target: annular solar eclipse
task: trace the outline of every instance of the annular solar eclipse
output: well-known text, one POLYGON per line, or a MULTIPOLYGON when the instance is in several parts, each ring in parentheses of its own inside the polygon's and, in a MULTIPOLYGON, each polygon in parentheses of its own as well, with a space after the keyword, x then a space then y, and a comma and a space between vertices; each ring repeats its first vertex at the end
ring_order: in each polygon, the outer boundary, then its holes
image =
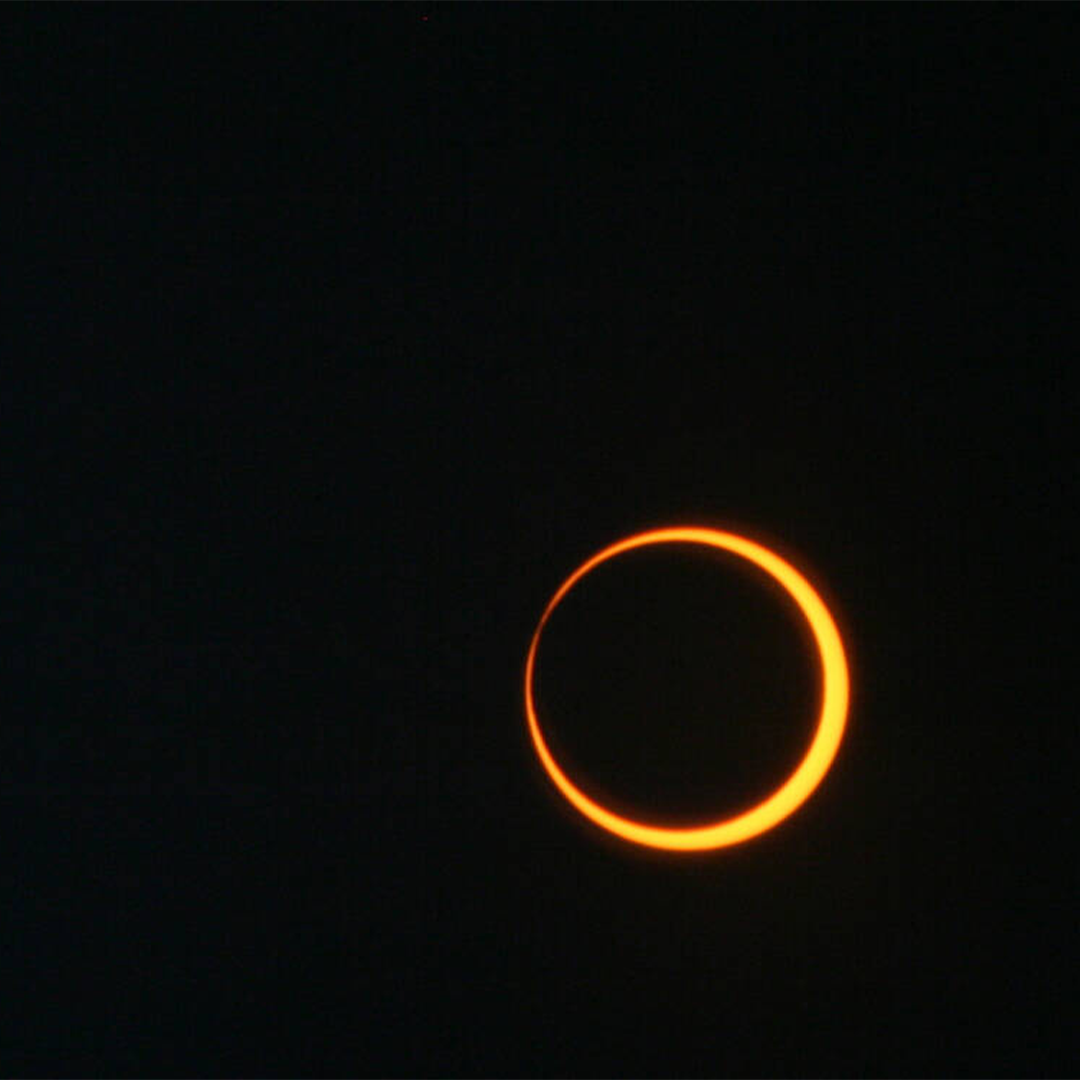
POLYGON ((651 847, 679 851, 702 851, 739 843, 764 833, 794 812, 818 786, 834 760, 844 732, 849 698, 849 677, 844 647, 834 619, 818 593, 800 572, 771 550, 751 540, 729 532, 699 527, 669 527, 638 533, 611 544, 584 562, 564 581, 546 606, 530 643, 524 675, 524 703, 530 736, 544 769, 561 794, 586 818, 624 840, 651 847), (807 621, 816 643, 823 675, 820 712, 813 740, 804 758, 785 782, 761 802, 742 813, 699 827, 671 828, 623 817, 600 805, 574 784, 555 760, 544 739, 534 701, 533 686, 538 650, 546 622, 569 591, 593 569, 610 559, 637 548, 666 543, 692 543, 720 549, 745 558, 773 577, 791 596, 807 621))

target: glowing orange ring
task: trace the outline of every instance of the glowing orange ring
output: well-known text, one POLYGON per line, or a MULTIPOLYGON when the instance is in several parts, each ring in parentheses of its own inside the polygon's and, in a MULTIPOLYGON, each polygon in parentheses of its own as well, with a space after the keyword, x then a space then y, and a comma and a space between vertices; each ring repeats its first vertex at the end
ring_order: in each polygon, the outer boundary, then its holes
POLYGON ((651 847, 684 851, 712 849, 741 842, 765 832, 796 810, 810 795, 827 772, 837 752, 844 730, 849 698, 849 676, 843 645, 833 618, 817 592, 797 570, 769 549, 735 534, 699 527, 676 527, 649 531, 620 540, 591 557, 562 584, 544 611, 530 644, 525 671, 525 709, 532 741, 548 775, 569 802, 594 823, 627 840, 651 847), (819 650, 823 673, 822 707, 814 739, 805 757, 787 781, 768 798, 744 813, 700 828, 666 828, 623 818, 593 801, 568 779, 549 752, 541 733, 533 701, 533 674, 540 637, 547 620, 568 591, 593 568, 619 554, 639 547, 670 542, 691 542, 721 549, 744 557, 770 574, 792 596, 810 625, 819 650))

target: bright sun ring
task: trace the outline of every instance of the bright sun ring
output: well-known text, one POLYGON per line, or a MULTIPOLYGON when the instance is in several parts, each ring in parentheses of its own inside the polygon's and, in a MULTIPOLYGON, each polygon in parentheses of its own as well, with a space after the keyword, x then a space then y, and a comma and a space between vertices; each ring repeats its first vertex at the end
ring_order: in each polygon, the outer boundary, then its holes
POLYGON ((580 812, 596 824, 629 841, 656 848, 684 851, 713 849, 745 841, 768 830, 795 811, 817 787, 833 761, 843 735, 849 699, 849 677, 844 648, 834 620, 818 593, 796 569, 769 549, 736 534, 701 527, 675 527, 642 532, 612 544, 587 560, 563 583, 547 605, 532 638, 526 662, 524 685, 525 710, 532 740, 544 768, 564 797, 580 812), (823 674, 821 710, 812 744, 798 767, 776 791, 748 811, 712 824, 691 828, 667 828, 625 818, 594 802, 567 778, 549 751, 540 730, 533 699, 533 676, 539 641, 546 622, 570 589, 593 568, 622 553, 646 545, 685 541, 717 548, 742 556, 766 571, 791 595, 809 623, 819 651, 823 674))

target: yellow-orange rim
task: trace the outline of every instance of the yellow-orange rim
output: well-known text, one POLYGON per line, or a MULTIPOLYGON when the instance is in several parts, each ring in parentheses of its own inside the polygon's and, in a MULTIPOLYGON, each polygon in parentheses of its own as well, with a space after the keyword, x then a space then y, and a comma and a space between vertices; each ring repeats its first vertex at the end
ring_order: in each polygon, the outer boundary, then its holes
POLYGON ((708 850, 746 841, 770 829, 796 810, 818 786, 834 759, 843 735, 849 699, 849 677, 844 648, 836 624, 823 600, 805 578, 785 560, 762 545, 732 533, 697 527, 674 527, 641 532, 612 544, 591 557, 569 576, 549 602, 534 633, 527 656, 524 684, 525 709, 532 741, 546 772, 564 797, 589 820, 623 839, 649 847, 683 851, 708 850), (725 550, 746 558, 772 576, 790 594, 809 623, 819 651, 823 674, 821 710, 813 741, 804 758, 786 782, 765 800, 741 814, 700 827, 682 828, 661 827, 619 816, 591 799, 570 781, 551 755, 540 730, 533 699, 533 676, 540 637, 548 619, 569 590, 592 569, 621 553, 644 546, 675 542, 689 542, 725 550))

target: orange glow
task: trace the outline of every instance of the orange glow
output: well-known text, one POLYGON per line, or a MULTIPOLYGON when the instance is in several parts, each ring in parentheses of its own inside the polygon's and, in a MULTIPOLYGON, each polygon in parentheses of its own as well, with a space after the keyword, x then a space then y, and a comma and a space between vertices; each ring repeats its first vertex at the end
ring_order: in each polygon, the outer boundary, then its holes
POLYGON ((738 535, 700 527, 672 527, 640 533, 612 544, 587 560, 562 584, 545 609, 530 644, 525 671, 525 710, 533 743, 546 772, 567 800, 590 821, 627 840, 650 847, 684 851, 713 849, 741 842, 767 831, 796 810, 805 801, 825 776, 837 752, 845 726, 849 695, 849 678, 844 648, 834 620, 818 593, 796 569, 769 549, 738 535), (823 688, 820 715, 812 744, 803 760, 784 784, 770 796, 744 813, 705 826, 689 828, 665 828, 621 817, 593 801, 570 781, 551 755, 541 732, 533 700, 533 675, 540 638, 548 618, 572 587, 592 569, 621 553, 644 546, 673 542, 687 542, 719 548, 746 558, 776 579, 795 601, 810 625, 818 647, 823 671, 823 688))

